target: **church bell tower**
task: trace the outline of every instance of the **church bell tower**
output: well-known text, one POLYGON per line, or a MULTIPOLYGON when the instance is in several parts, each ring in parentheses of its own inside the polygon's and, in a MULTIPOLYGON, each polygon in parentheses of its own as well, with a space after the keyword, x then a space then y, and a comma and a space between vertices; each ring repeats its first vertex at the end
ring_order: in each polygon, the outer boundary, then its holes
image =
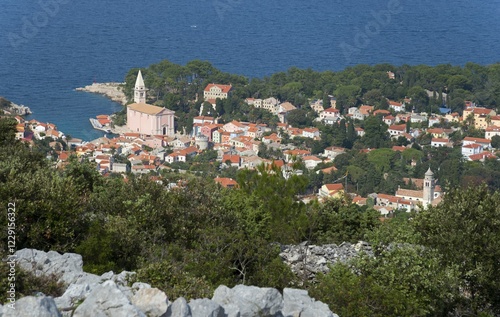
POLYGON ((427 172, 425 174, 424 180, 423 197, 424 207, 426 207, 431 204, 434 198, 434 194, 435 184, 434 175, 430 168, 429 168, 427 172))
POLYGON ((145 86, 141 71, 139 70, 135 85, 134 92, 134 102, 137 103, 146 103, 146 94, 147 90, 145 86))

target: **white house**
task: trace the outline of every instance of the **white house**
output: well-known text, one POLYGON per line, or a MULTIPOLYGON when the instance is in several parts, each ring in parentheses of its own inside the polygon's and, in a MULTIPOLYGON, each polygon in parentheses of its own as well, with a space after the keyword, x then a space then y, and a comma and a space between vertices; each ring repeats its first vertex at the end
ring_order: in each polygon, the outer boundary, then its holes
POLYGON ((473 143, 474 144, 470 144, 464 145, 462 147, 462 151, 461 151, 463 156, 468 158, 469 156, 481 153, 483 151, 483 147, 482 145, 473 143))
POLYGON ((500 127, 498 126, 490 126, 486 128, 485 133, 485 138, 489 140, 491 140, 493 136, 498 135, 500 135, 500 127))
POLYGON ((453 147, 452 142, 450 142, 450 140, 446 138, 432 138, 431 143, 431 147, 453 147))
POLYGON ((394 101, 388 100, 389 107, 395 111, 398 112, 403 112, 405 111, 405 107, 404 104, 394 101))

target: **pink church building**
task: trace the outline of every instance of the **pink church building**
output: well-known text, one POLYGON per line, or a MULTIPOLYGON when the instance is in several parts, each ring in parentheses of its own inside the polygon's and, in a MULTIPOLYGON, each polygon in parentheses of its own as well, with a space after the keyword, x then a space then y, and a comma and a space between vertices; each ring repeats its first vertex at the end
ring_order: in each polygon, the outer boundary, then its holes
POLYGON ((127 126, 131 131, 147 135, 159 135, 174 136, 174 112, 168 109, 143 103, 134 103, 127 106, 127 126))
POLYGON ((139 71, 134 90, 134 103, 127 106, 127 128, 134 132, 135 132, 147 135, 159 135, 174 136, 175 131, 174 118, 174 112, 168 109, 151 105, 146 103, 146 88, 140 71, 139 71))

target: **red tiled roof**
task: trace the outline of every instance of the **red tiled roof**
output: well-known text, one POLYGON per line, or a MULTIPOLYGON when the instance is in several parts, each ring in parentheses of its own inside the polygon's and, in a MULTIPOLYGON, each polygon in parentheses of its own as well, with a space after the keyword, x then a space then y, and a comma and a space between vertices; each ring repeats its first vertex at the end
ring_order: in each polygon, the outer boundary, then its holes
POLYGON ((386 110, 379 109, 379 110, 374 111, 373 114, 376 115, 381 114, 386 115, 390 114, 390 111, 386 110))
POLYGON ((389 100, 389 102, 388 100, 389 105, 396 106, 402 106, 402 103, 401 103, 394 101, 389 100))
POLYGON ((241 159, 242 158, 238 155, 237 155, 225 154, 227 155, 223 155, 222 162, 225 162, 229 160, 231 163, 235 163, 239 164, 241 159))
POLYGON ((205 91, 209 92, 212 87, 217 87, 221 89, 223 93, 227 93, 232 89, 232 85, 213 84, 212 84, 208 84, 205 89, 205 91))
POLYGON ((234 180, 231 178, 223 178, 217 177, 213 180, 216 182, 222 185, 223 187, 228 188, 234 187, 238 187, 238 183, 234 180))
POLYGON ((479 144, 470 144, 462 146, 464 148, 478 148, 483 147, 479 144))
POLYGON ((406 130, 406 124, 402 124, 400 125, 392 125, 388 128, 391 130, 404 131, 406 130))
POLYGON ((446 143, 450 142, 449 139, 445 138, 432 138, 431 142, 435 142, 446 143))
POLYGON ((326 187, 328 191, 337 191, 342 190, 344 189, 343 184, 325 184, 324 186, 326 187))
POLYGON ((465 137, 464 140, 465 141, 470 141, 478 143, 485 143, 487 144, 491 142, 492 141, 484 138, 465 137))

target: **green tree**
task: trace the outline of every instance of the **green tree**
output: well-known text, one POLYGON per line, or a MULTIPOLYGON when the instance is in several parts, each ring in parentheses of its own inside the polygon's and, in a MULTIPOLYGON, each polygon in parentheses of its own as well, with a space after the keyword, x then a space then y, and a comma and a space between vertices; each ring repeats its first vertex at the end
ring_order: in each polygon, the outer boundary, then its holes
POLYGON ((498 135, 496 135, 491 138, 491 145, 492 147, 497 149, 500 148, 500 136, 498 135))
POLYGON ((318 282, 311 290, 312 295, 328 304, 331 310, 336 312, 343 316, 408 316, 447 315, 458 292, 455 272, 451 269, 441 266, 439 254, 419 246, 411 245, 399 245, 387 249, 376 257, 364 257, 352 261, 350 265, 338 264, 332 267, 330 272, 325 275, 319 277, 318 282))
POLYGON ((364 127, 365 133, 361 139, 361 141, 366 147, 373 148, 378 148, 387 146, 389 141, 389 134, 387 131, 388 127, 382 120, 381 118, 374 116, 370 116, 365 119, 364 123, 364 127))
POLYGON ((466 307, 470 308, 472 314, 477 315, 482 312, 496 315, 500 314, 500 282, 497 278, 500 274, 500 267, 497 262, 500 255, 500 222, 495 220, 500 218, 500 211, 498 207, 500 203, 500 196, 498 192, 490 193, 485 185, 470 187, 465 190, 453 189, 446 194, 442 203, 436 207, 432 207, 417 214, 415 220, 416 231, 420 234, 422 244, 436 250, 443 255, 441 262, 447 266, 456 266, 461 280, 460 284, 466 307))

